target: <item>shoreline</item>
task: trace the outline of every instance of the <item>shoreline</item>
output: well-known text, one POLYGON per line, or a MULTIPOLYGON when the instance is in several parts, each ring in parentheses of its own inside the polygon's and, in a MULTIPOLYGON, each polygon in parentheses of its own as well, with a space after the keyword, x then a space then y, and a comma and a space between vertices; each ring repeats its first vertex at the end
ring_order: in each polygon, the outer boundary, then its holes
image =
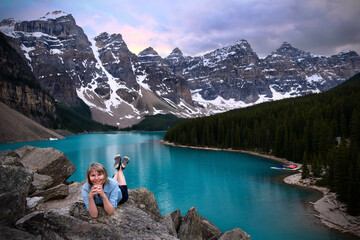
POLYGON ((165 145, 176 147, 188 148, 195 149, 205 150, 214 151, 221 151, 234 152, 247 154, 255 156, 264 158, 275 161, 280 163, 287 164, 293 163, 293 162, 286 160, 288 159, 282 158, 281 158, 265 154, 263 154, 255 152, 243 150, 237 150, 229 148, 228 149, 224 149, 205 147, 199 147, 182 145, 176 144, 162 140, 159 141, 165 145))
POLYGON ((323 197, 318 200, 314 203, 310 202, 313 206, 316 212, 319 213, 314 216, 320 219, 323 224, 330 228, 338 230, 344 233, 350 233, 356 236, 360 237, 360 216, 352 216, 346 213, 346 205, 337 200, 336 193, 330 192, 328 188, 312 185, 309 181, 301 179, 301 173, 297 173, 292 175, 291 175, 284 178, 284 182, 291 185, 295 185, 315 189, 323 193, 323 197))
MULTIPOLYGON (((283 181, 287 184, 311 188, 320 191, 324 196, 318 200, 314 203, 310 202, 313 206, 315 210, 318 214, 314 216, 319 218, 323 224, 330 228, 338 230, 344 233, 350 233, 356 236, 360 237, 360 216, 352 216, 346 213, 346 209, 344 204, 340 202, 336 199, 336 194, 331 192, 328 188, 313 185, 308 179, 301 179, 301 173, 295 173, 284 178, 283 181)), ((188 148, 204 150, 215 151, 223 151, 243 153, 255 156, 264 158, 281 163, 285 164, 294 163, 285 159, 250 151, 229 149, 224 149, 204 147, 199 147, 180 145, 172 143, 162 140, 159 141, 165 145, 176 147, 188 148)))

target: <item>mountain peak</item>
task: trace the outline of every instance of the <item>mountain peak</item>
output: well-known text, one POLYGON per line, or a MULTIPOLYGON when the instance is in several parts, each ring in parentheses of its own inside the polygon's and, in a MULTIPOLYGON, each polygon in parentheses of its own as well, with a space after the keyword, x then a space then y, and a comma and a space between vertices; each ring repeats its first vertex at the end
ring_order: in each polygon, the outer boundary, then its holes
POLYGON ((343 50, 345 51, 341 51, 338 55, 339 56, 358 56, 358 55, 355 51, 347 50, 343 50))
POLYGON ((281 46, 275 51, 278 53, 282 53, 297 52, 305 52, 294 47, 289 43, 287 42, 283 42, 281 46))
POLYGON ((242 40, 237 40, 235 43, 235 45, 248 44, 248 41, 244 39, 240 39, 242 40))
POLYGON ((273 57, 277 57, 282 56, 282 57, 286 56, 289 57, 293 57, 306 56, 311 54, 309 53, 304 51, 296 48, 291 45, 291 44, 287 42, 283 42, 281 46, 274 52, 270 55, 273 57))
POLYGON ((149 47, 145 49, 138 54, 139 56, 143 56, 150 55, 158 56, 158 53, 151 47, 149 47))
POLYGON ((174 49, 173 50, 170 55, 183 55, 182 51, 177 47, 174 49))
POLYGON ((94 38, 106 38, 110 35, 106 32, 104 32, 100 33, 97 37, 94 38))
POLYGON ((280 47, 280 49, 283 48, 293 48, 293 46, 289 43, 285 41, 285 43, 284 41, 280 47))
POLYGON ((181 50, 177 47, 176 47, 165 59, 169 62, 174 65, 174 64, 178 64, 186 59, 183 54, 181 50))
POLYGON ((64 12, 65 11, 57 10, 58 11, 49 12, 44 16, 38 19, 41 20, 46 21, 50 19, 56 19, 61 17, 65 17, 70 15, 72 15, 64 12))
POLYGON ((122 41, 123 41, 122 36, 121 34, 115 34, 115 33, 110 35, 110 34, 106 32, 103 32, 101 33, 93 39, 97 40, 96 41, 100 40, 104 40, 109 38, 116 39, 122 41))
POLYGON ((253 51, 250 45, 247 40, 243 39, 239 40, 237 40, 234 44, 229 47, 233 48, 234 47, 238 49, 242 49, 246 51, 251 51, 251 52, 253 51))
POLYGON ((165 58, 183 57, 183 54, 181 50, 177 47, 174 49, 173 50, 168 57, 165 58))
POLYGON ((18 21, 13 18, 6 18, 8 19, 3 19, 0 23, 0 27, 3 26, 14 26, 18 21))

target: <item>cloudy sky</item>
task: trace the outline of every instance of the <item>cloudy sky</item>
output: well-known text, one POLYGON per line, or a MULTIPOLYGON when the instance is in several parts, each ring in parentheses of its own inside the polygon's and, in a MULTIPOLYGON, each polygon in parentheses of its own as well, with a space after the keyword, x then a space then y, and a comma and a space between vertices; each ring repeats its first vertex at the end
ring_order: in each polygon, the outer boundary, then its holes
POLYGON ((78 25, 83 28, 89 39, 105 31, 109 33, 120 33, 131 51, 137 54, 150 45, 163 57, 167 56, 175 47, 179 47, 185 55, 196 56, 232 44, 238 40, 243 39, 247 40, 254 50, 260 57, 264 57, 279 48, 284 41, 291 43, 295 47, 316 54, 329 56, 344 50, 353 50, 360 54, 360 25, 359 21, 360 5, 360 0, 216 0, 182 0, 178 1, 166 0, 24 0, 0 0, 0 20, 11 17, 20 20, 32 20, 40 18, 50 11, 61 10, 73 15, 78 25))

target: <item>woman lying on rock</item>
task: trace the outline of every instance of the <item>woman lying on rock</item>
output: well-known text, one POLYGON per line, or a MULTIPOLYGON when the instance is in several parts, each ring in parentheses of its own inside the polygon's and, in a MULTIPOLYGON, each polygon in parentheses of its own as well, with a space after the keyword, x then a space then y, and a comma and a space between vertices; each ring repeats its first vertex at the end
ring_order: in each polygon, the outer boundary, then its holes
POLYGON ((130 160, 129 158, 125 156, 121 159, 121 155, 116 155, 114 159, 115 161, 114 166, 117 170, 112 178, 108 178, 108 174, 104 166, 99 163, 93 163, 88 167, 86 175, 86 182, 82 188, 82 196, 87 210, 92 218, 97 218, 98 212, 96 205, 103 205, 105 212, 109 215, 113 214, 117 205, 126 202, 128 198, 128 193, 126 181, 123 172, 127 165, 130 160))

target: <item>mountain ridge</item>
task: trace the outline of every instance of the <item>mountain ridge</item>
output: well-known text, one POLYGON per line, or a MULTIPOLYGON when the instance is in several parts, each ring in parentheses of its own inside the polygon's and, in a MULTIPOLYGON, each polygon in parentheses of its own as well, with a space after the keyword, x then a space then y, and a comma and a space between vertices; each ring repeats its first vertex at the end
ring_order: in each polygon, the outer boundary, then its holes
POLYGON ((72 15, 59 11, 54 11, 37 20, 17 22, 13 19, 5 19, 0 24, 0 31, 7 35, 8 40, 27 60, 41 86, 59 101, 72 106, 79 105, 77 98, 82 99, 91 109, 94 120, 102 123, 125 127, 138 123, 145 115, 164 114, 170 113, 185 118, 210 115, 263 102, 321 92, 328 90, 360 71, 360 56, 352 50, 328 57, 315 55, 296 48, 286 42, 265 58, 259 58, 246 40, 242 39, 232 44, 195 57, 185 56, 179 48, 175 48, 167 57, 163 58, 150 46, 136 55, 129 50, 121 34, 111 34, 104 32, 89 40, 83 30, 77 25, 72 15))

